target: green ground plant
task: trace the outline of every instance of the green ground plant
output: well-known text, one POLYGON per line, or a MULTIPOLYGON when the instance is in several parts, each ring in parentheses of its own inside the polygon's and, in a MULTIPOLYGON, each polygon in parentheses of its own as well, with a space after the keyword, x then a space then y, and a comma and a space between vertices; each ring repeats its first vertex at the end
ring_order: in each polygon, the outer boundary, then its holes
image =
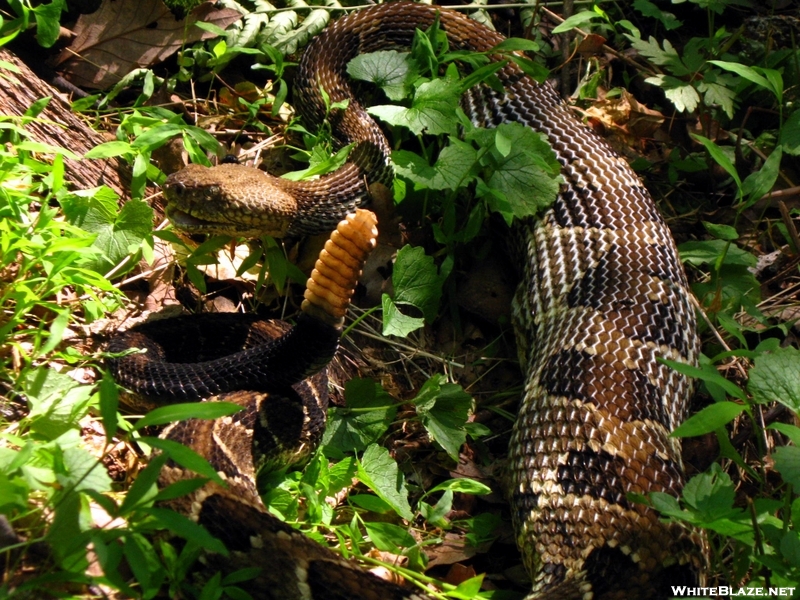
MULTIPOLYGON (((187 247, 173 231, 152 231, 153 213, 142 199, 147 181, 162 182, 163 174, 151 163, 152 151, 180 136, 194 163, 220 151, 216 140, 172 111, 145 105, 157 86, 205 76, 210 81, 239 55, 255 56, 272 75, 272 96, 240 101, 247 127, 259 130, 265 106, 274 117, 289 95, 285 56, 326 23, 329 11, 317 7, 299 28, 289 12, 253 12, 248 26, 219 40, 186 49, 170 82, 144 71, 125 81, 91 111, 103 110, 123 87, 137 81, 141 92, 132 107, 120 109, 117 140, 98 147, 87 158, 122 156, 133 165, 132 198, 120 208, 108 189, 68 192, 64 185, 64 150, 30 142, 24 128, 45 106, 37 102, 24 118, 0 120, 5 145, 0 153, 0 297, 0 354, 3 397, 22 414, 0 419, 0 513, 22 537, 2 550, 7 568, 0 595, 40 593, 81 598, 90 584, 133 597, 247 598, 238 584, 254 576, 247 570, 198 582, 186 575, 203 550, 226 552, 219 542, 183 516, 156 506, 157 501, 187 493, 218 474, 189 449, 142 433, 145 428, 191 417, 217 418, 233 410, 225 403, 160 408, 138 419, 120 413, 117 386, 99 366, 100 353, 87 356, 70 344, 76 332, 125 303, 116 281, 152 255, 155 239, 187 247), (137 448, 143 457, 133 484, 113 482, 105 468, 122 444, 137 448), (156 479, 169 458, 202 476, 158 491, 156 479), (80 384, 67 371, 91 366, 101 373, 95 384, 80 384), (100 422, 102 433, 94 442, 85 434, 88 422, 100 422), (33 562, 37 572, 22 573, 33 562)), ((559 28, 588 27, 638 51, 639 67, 623 74, 626 87, 640 80, 661 91, 652 104, 662 112, 697 121, 693 142, 669 148, 647 167, 649 177, 677 188, 691 232, 679 245, 699 303, 704 346, 699 368, 671 365, 697 378, 700 389, 693 414, 674 434, 683 438, 709 436, 717 443, 719 459, 689 480, 679 500, 659 493, 645 499, 665 516, 705 530, 712 555, 711 584, 752 587, 791 586, 800 581, 800 429, 794 423, 800 404, 800 358, 794 346, 796 260, 769 282, 756 270, 761 256, 776 248, 794 260, 800 250, 792 219, 775 217, 766 199, 800 152, 800 111, 794 109, 800 73, 796 47, 737 55, 744 32, 725 20, 743 2, 697 0, 668 12, 648 0, 635 0, 633 13, 618 15, 614 3, 595 3, 559 28), (686 183, 695 173, 722 172, 716 187, 728 203, 713 207, 686 183), (754 125, 754 110, 775 116, 754 125), (705 31, 690 28, 690 19, 699 15, 705 31)), ((507 223, 543 209, 558 190, 558 167, 541 137, 513 124, 490 130, 474 128, 456 106, 462 91, 480 81, 492 85, 496 67, 481 56, 450 51, 437 28, 417 36, 411 53, 388 52, 360 57, 348 67, 352 77, 376 84, 393 104, 378 104, 369 111, 393 129, 398 178, 392 191, 399 210, 411 223, 433 223, 425 246, 405 246, 397 254, 392 275, 393 292, 382 295, 382 335, 408 339, 452 310, 455 278, 466 256, 484 256, 492 246, 484 226, 492 213, 507 223)), ((476 548, 491 542, 502 519, 490 509, 461 519, 450 518, 457 494, 486 495, 491 489, 466 477, 424 485, 384 445, 402 422, 423 431, 446 465, 454 465, 465 442, 479 447, 494 432, 472 420, 476 402, 449 374, 428 373, 416 393, 399 400, 372 379, 353 379, 344 389, 345 406, 331 409, 323 445, 304 471, 263 477, 270 486, 264 497, 272 512, 316 539, 373 565, 370 548, 406 557, 405 567, 391 567, 419 586, 428 583, 425 549, 455 531, 476 548), (325 500, 349 492, 335 508, 325 500)), ((0 42, 36 24, 41 43, 48 45, 64 4, 56 1, 35 9, 22 2, 9 3, 16 16, 0 23, 0 42)), ((331 157, 330 139, 292 123, 289 128, 307 144, 296 152, 311 164, 298 178, 335 169, 348 150, 331 157)), ((239 270, 265 263, 259 288, 270 278, 282 289, 292 276, 279 243, 264 239, 239 270)), ((190 250, 182 268, 200 291, 206 291, 205 266, 229 240, 215 237, 190 250)), ((586 106, 601 87, 612 97, 620 91, 598 62, 590 68, 578 96, 586 106)), ((482 590, 482 575, 443 588, 442 598, 502 598, 502 592, 482 590)), ((499 49, 533 76, 544 78, 544 68, 512 52, 541 50, 540 41, 511 40, 499 49)), ((79 103, 86 109, 99 98, 79 103)))

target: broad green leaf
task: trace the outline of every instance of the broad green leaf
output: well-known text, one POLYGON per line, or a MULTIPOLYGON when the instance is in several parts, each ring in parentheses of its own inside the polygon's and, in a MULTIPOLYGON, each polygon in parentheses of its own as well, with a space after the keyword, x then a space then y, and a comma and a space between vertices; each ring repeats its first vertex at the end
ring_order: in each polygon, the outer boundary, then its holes
POLYGON ((0 510, 11 507, 18 509, 26 509, 28 500, 28 487, 15 478, 11 478, 4 472, 0 470, 0 510))
POLYGON ((725 252, 725 264, 740 265, 746 267, 755 267, 758 259, 752 254, 723 240, 706 240, 704 241, 691 241, 683 243, 678 248, 683 261, 693 265, 700 265, 705 264, 714 265, 720 256, 725 252))
POLYGON ((424 319, 420 317, 413 317, 403 314, 393 300, 387 294, 383 294, 382 299, 382 305, 383 323, 382 334, 385 336, 392 335, 400 337, 405 337, 410 333, 424 326, 424 319))
POLYGON ((64 448, 62 457, 64 472, 56 474, 57 480, 62 487, 75 491, 92 490, 98 492, 107 492, 111 490, 111 480, 102 462, 83 448, 64 448))
POLYGON ((745 406, 731 402, 719 402, 706 407, 688 419, 673 431, 672 435, 676 437, 689 437, 701 435, 714 431, 730 422, 742 412, 745 410, 745 406))
POLYGON ((348 501, 353 504, 359 507, 377 514, 385 514, 391 511, 393 507, 379 497, 371 494, 355 494, 348 496, 348 501))
POLYGON ((671 368, 687 376, 697 378, 705 382, 709 382, 719 386, 728 394, 743 401, 746 401, 746 396, 741 388, 734 383, 721 376, 712 365, 701 368, 678 362, 659 358, 659 362, 662 362, 671 368))
POLYGON ((796 489, 800 489, 800 448, 793 446, 782 446, 775 449, 772 455, 774 462, 775 468, 781 475, 786 482, 791 484, 796 489))
POLYGON ((73 378, 49 368, 41 367, 27 372, 21 382, 30 407, 29 416, 32 430, 48 439, 55 439, 68 431, 79 427, 78 422, 87 412, 92 393, 92 386, 80 385, 73 378))
POLYGON ((370 379, 352 379, 345 384, 345 394, 346 404, 345 408, 333 407, 328 410, 328 422, 322 441, 323 446, 334 446, 344 452, 362 451, 370 444, 377 441, 386 431, 396 415, 397 408, 391 396, 376 382, 370 379))
POLYGON ((711 223, 706 221, 702 221, 703 225, 710 234, 716 238, 721 240, 730 241, 736 240, 739 236, 735 228, 728 225, 711 223))
POLYGON ((786 153, 795 156, 800 155, 800 110, 796 110, 787 117, 780 129, 780 145, 786 153))
POLYGON ((742 192, 746 200, 746 206, 750 206, 768 193, 773 187, 778 177, 782 155, 782 149, 778 145, 769 156, 759 170, 749 175, 742 183, 742 192))
MULTIPOLYGON (((143 241, 149 238, 152 232, 153 209, 143 201, 134 199, 128 201, 118 211, 116 195, 101 190, 94 190, 91 196, 78 193, 62 201, 63 210, 70 223, 96 235, 93 246, 102 251, 102 255, 88 261, 85 266, 102 274, 107 272, 129 255, 138 251, 143 241)), ((131 264, 129 268, 133 268, 136 264, 131 264)))
POLYGON ((760 74, 755 68, 736 62, 732 62, 717 60, 710 60, 709 63, 736 74, 761 87, 773 93, 778 97, 780 90, 776 89, 772 82, 760 74))
POLYGON ((65 570, 75 572, 82 572, 88 565, 86 554, 86 546, 88 542, 88 536, 87 531, 91 524, 86 495, 75 493, 67 493, 54 505, 55 513, 45 535, 45 539, 49 544, 58 563, 65 570))
POLYGON ((566 19, 551 32, 554 34, 564 33, 591 21, 602 17, 599 14, 592 11, 583 11, 573 15, 566 19))
POLYGON ((209 534, 206 529, 184 516, 168 509, 151 507, 145 510, 151 516, 155 518, 161 525, 180 536, 189 541, 194 542, 201 547, 228 557, 228 550, 221 541, 209 534))
MULTIPOLYGON (((523 218, 541 213, 552 205, 556 198, 561 180, 560 175, 561 168, 544 136, 518 123, 505 123, 493 130, 485 130, 477 129, 467 135, 468 139, 475 139, 483 148, 493 143, 496 147, 482 155, 481 164, 489 168, 491 174, 486 181, 487 187, 507 202, 515 218, 523 218)), ((502 213, 503 209, 495 205, 491 198, 487 198, 491 208, 502 213)), ((478 187, 478 194, 485 197, 485 188, 478 187)))
POLYGON ((442 183, 442 188, 431 188, 456 190, 465 186, 471 182, 474 177, 478 159, 478 154, 472 145, 451 136, 449 145, 442 150, 436 162, 435 167, 442 183))
POLYGON ((423 386, 413 402, 424 426, 433 439, 439 443, 453 460, 458 461, 458 453, 461 446, 466 440, 466 432, 464 428, 473 405, 472 397, 468 394, 458 385, 446 382, 445 376, 439 375, 430 378, 423 386))
POLYGON ((369 108, 368 112, 392 125, 405 127, 411 130, 416 136, 424 132, 432 135, 443 134, 457 134, 457 123, 456 110, 459 104, 459 82, 447 79, 436 79, 431 81, 420 84, 416 91, 410 108, 388 105, 380 105, 369 108))
POLYGON ((713 464, 709 472, 697 475, 688 481, 684 487, 683 496, 686 503, 699 513, 702 518, 708 522, 733 516, 742 512, 740 508, 734 508, 735 491, 730 478, 717 464, 713 464))
POLYGON ((778 423, 773 423, 767 426, 767 429, 773 429, 779 431, 788 437, 794 445, 800 447, 800 427, 799 427, 785 423, 776 422, 778 423))
POLYGON ((692 137, 701 143, 706 149, 714 160, 718 164, 733 178, 736 183, 738 188, 741 189, 742 183, 737 171, 733 164, 726 154, 711 140, 699 135, 693 134, 692 137))
POLYGON ((662 89, 665 95, 673 104, 678 111, 685 112, 691 112, 695 111, 700 101, 700 97, 696 89, 689 83, 685 82, 679 78, 668 75, 659 74, 645 79, 645 81, 662 89))
POLYGON ((382 551, 400 554, 403 548, 410 548, 416 545, 416 541, 406 529, 390 523, 374 522, 364 522, 364 526, 375 547, 382 551))
POLYGON ((397 174, 408 179, 414 183, 415 189, 432 189, 439 190, 448 187, 439 171, 436 167, 430 165, 426 159, 416 153, 405 150, 397 150, 392 153, 392 160, 397 174))
POLYGON ((165 453, 154 457, 143 470, 140 471, 133 483, 128 490, 119 508, 119 514, 124 516, 128 514, 135 508, 142 504, 150 503, 158 493, 157 486, 157 481, 161 472, 162 468, 169 458, 165 453))
POLYGON ((400 304, 406 303, 418 307, 427 322, 432 322, 436 317, 442 292, 442 279, 432 257, 427 256, 423 248, 406 245, 398 251, 392 276, 395 303, 400 304))
POLYGON ((189 403, 174 404, 157 408, 149 412, 142 418, 137 421, 135 429, 139 430, 149 425, 161 425, 173 422, 192 418, 209 419, 215 419, 233 414, 243 409, 241 405, 228 402, 195 402, 189 403))
POLYGON ((387 449, 372 443, 366 450, 359 461, 358 472, 359 479, 393 508, 398 515, 407 520, 413 519, 413 513, 408 502, 408 492, 406 488, 405 479, 396 462, 390 455, 387 449))
POLYGON ((541 49, 541 44, 535 41, 522 38, 507 38, 495 46, 489 53, 502 52, 514 52, 518 51, 527 52, 539 52, 541 49))
POLYGON ((210 479, 224 486, 224 482, 216 470, 210 465, 206 459, 187 446, 172 440, 166 439, 143 436, 138 439, 142 442, 167 454, 169 458, 183 467, 195 473, 200 476, 210 479))
POLYGON ((347 72, 353 78, 374 83, 383 89, 389 99, 395 101, 399 101, 403 99, 409 94, 413 80, 417 77, 417 73, 414 61, 409 53, 403 53, 392 50, 385 50, 359 55, 353 58, 347 65, 347 72))
POLYGON ((174 137, 181 135, 185 126, 181 124, 169 123, 164 123, 157 126, 149 128, 136 138, 131 146, 136 149, 145 149, 152 151, 163 145, 174 137))
POLYGON ((763 404, 778 402, 789 408, 796 413, 800 411, 800 351, 793 347, 789 346, 760 355, 755 359, 753 367, 749 373, 748 389, 752 395, 755 402, 763 404))
POLYGON ((481 574, 461 582, 460 582, 457 587, 453 590, 448 591, 448 596, 463 600, 471 600, 477 597, 481 589, 485 574, 481 574))
POLYGON ((659 20, 666 30, 671 30, 681 26, 682 22, 676 18, 674 14, 659 9, 658 6, 648 0, 634 0, 633 7, 643 15, 645 16, 654 18, 659 20))
POLYGON ((132 152, 132 147, 130 143, 121 141, 112 141, 99 144, 84 154, 84 158, 89 159, 102 159, 125 155, 132 152))

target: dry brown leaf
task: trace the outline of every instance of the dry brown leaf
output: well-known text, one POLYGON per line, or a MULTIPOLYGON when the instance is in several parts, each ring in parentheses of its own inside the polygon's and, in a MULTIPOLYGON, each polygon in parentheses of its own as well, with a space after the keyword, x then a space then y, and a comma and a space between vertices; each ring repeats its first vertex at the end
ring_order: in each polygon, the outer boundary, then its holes
POLYGON ((94 13, 79 18, 74 29, 76 37, 71 46, 63 50, 56 60, 66 78, 82 87, 100 89, 109 87, 117 82, 125 75, 137 67, 146 68, 169 57, 185 43, 191 43, 210 38, 216 35, 194 26, 197 21, 212 23, 223 28, 241 18, 241 14, 234 9, 217 8, 214 2, 206 2, 197 7, 183 20, 176 20, 162 0, 103 0, 101 7, 94 13))

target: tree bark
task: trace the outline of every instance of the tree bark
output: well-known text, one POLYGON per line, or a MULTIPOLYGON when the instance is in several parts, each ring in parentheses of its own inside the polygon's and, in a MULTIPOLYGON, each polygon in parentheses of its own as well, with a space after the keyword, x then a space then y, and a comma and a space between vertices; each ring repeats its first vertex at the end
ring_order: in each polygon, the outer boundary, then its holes
MULTIPOLYGON (((15 73, 7 69, 0 69, 0 116, 22 116, 35 101, 48 96, 53 99, 37 118, 24 125, 32 140, 66 149, 81 157, 90 149, 108 140, 100 133, 92 129, 88 123, 72 111, 69 103, 59 91, 33 73, 18 57, 6 49, 0 47, 0 60, 13 64, 20 72, 15 73)), ((65 178, 72 184, 74 189, 83 189, 106 185, 119 194, 122 202, 129 197, 131 174, 130 167, 118 158, 90 160, 73 160, 65 158, 65 178)))

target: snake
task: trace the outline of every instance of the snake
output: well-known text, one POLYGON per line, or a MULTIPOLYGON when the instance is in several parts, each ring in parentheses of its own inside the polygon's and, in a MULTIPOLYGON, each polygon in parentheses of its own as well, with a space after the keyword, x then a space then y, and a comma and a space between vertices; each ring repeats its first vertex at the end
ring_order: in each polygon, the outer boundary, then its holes
MULTIPOLYGON (((674 240, 650 193, 630 166, 597 134, 575 116, 549 84, 536 82, 508 60, 496 73, 504 89, 478 85, 463 94, 462 108, 476 126, 491 128, 510 121, 520 123, 546 136, 560 164, 563 181, 554 204, 539 216, 517 220, 512 226, 516 249, 512 259, 522 274, 512 305, 513 323, 524 383, 521 403, 511 435, 508 463, 509 497, 518 546, 532 583, 528 598, 599 600, 671 597, 671 585, 702 585, 705 566, 703 538, 696 531, 659 518, 658 512, 636 499, 657 492, 679 497, 685 481, 679 441, 669 435, 686 416, 693 382, 663 360, 695 366, 699 350, 691 293, 674 240)), ((416 31, 438 23, 453 49, 491 54, 504 37, 484 25, 446 8, 403 1, 366 7, 336 20, 307 47, 297 70, 295 105, 307 126, 319 126, 327 117, 336 145, 354 144, 346 163, 336 171, 311 181, 291 182, 242 165, 225 164, 210 168, 194 165, 169 176, 164 187, 168 215, 174 225, 191 233, 292 236, 324 231, 369 200, 372 184, 392 182, 391 148, 381 128, 362 106, 346 75, 347 62, 360 53, 409 47, 416 31)), ((341 582, 346 567, 329 556, 328 581, 341 582)), ((237 511, 237 499, 223 494, 214 496, 229 511, 237 511)), ((363 583, 352 585, 349 597, 372 597, 363 583)), ((394 588, 383 597, 425 597, 423 592, 401 592, 394 588)), ((307 559, 298 570, 307 582, 312 580, 307 559)), ((259 544, 274 536, 262 522, 259 544)), ((264 520, 263 511, 251 516, 248 525, 264 520)), ((298 535, 282 528, 285 541, 298 535)))

